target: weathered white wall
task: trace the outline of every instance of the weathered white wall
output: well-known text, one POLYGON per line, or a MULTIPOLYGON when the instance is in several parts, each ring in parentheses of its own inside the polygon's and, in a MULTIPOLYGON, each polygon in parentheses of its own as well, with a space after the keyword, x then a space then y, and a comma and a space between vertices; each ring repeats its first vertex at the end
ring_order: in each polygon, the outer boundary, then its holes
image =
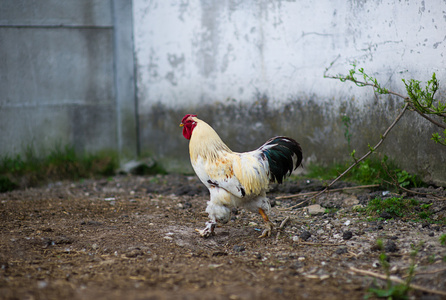
MULTIPOLYGON (((328 74, 347 73, 351 62, 355 61, 385 86, 404 94, 402 78, 428 80, 435 71, 442 84, 446 78, 446 0, 419 1, 409 0, 358 1, 332 0, 308 1, 197 1, 133 0, 135 53, 136 57, 137 92, 142 149, 163 157, 171 157, 181 152, 180 160, 187 159, 187 141, 176 141, 181 135, 176 127, 184 112, 200 112, 200 117, 210 122, 233 147, 246 143, 240 148, 258 146, 267 134, 290 134, 302 142, 307 159, 330 161, 348 158, 348 154, 340 116, 346 114, 352 117, 353 145, 360 150, 377 141, 379 136, 397 114, 401 101, 394 97, 384 96, 376 99, 371 89, 357 87, 352 84, 324 78, 324 69, 334 63, 328 74), (149 141, 167 136, 172 140, 157 144, 149 141)), ((429 135, 435 128, 411 114, 387 141, 386 151, 408 169, 422 173, 428 179, 446 182, 445 172, 428 163, 432 160, 446 164, 445 149, 429 141, 429 135)))
POLYGON ((135 44, 138 66, 138 96, 143 113, 157 100, 170 105, 184 105, 184 102, 200 103, 206 99, 217 101, 233 98, 242 101, 252 101, 256 93, 266 94, 270 100, 281 102, 300 94, 317 94, 320 102, 337 95, 361 94, 365 91, 348 90, 346 86, 323 78, 324 69, 333 61, 337 60, 332 72, 345 72, 349 67, 349 62, 355 61, 386 84, 403 91, 403 86, 399 79, 414 76, 421 79, 428 78, 435 71, 440 79, 445 75, 446 2, 440 0, 420 1, 278 1, 155 1, 134 0, 134 16, 135 44))

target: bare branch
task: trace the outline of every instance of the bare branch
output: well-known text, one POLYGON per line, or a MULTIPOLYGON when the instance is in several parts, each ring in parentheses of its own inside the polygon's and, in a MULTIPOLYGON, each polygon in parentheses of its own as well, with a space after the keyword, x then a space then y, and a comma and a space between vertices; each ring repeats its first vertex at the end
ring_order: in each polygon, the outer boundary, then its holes
POLYGON ((367 152, 367 153, 357 160, 341 174, 336 178, 324 189, 316 194, 315 196, 289 208, 287 209, 292 209, 301 205, 313 199, 318 197, 329 190, 330 187, 346 174, 353 168, 370 155, 381 145, 389 133, 405 113, 409 105, 407 102, 399 114, 389 127, 387 129, 381 137, 380 141, 371 149, 374 149, 367 152))
MULTIPOLYGON (((350 270, 354 272, 359 274, 373 277, 385 280, 389 280, 400 284, 405 284, 407 283, 403 280, 395 276, 388 276, 370 271, 366 270, 358 269, 354 267, 350 267, 350 270)), ((410 288, 433 294, 436 294, 446 296, 446 291, 436 290, 430 289, 419 285, 413 284, 409 284, 410 288)))

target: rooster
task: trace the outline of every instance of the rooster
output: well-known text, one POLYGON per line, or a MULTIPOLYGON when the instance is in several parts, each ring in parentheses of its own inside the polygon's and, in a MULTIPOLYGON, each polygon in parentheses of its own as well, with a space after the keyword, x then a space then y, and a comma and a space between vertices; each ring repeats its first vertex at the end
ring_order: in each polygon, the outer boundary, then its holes
POLYGON ((192 167, 199 178, 209 190, 211 199, 207 203, 206 211, 210 219, 203 230, 195 229, 203 238, 213 235, 217 222, 226 223, 230 220, 231 207, 242 207, 250 211, 259 213, 262 217, 266 227, 259 238, 270 236, 273 226, 267 215, 271 206, 266 194, 270 182, 276 182, 281 183, 285 177, 290 175, 292 171, 302 164, 302 151, 300 145, 293 139, 281 136, 272 138, 256 150, 242 153, 233 152, 221 139, 214 129, 195 115, 187 114, 182 120, 180 127, 183 127, 183 136, 190 141, 189 148, 192 167))

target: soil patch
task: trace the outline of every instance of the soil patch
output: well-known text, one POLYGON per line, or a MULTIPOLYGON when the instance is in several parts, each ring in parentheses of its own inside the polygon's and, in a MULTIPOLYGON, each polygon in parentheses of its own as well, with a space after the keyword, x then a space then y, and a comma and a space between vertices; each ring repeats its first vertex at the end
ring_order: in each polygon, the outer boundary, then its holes
MULTIPOLYGON (((203 228, 207 218, 205 211, 208 192, 195 176, 168 175, 164 176, 117 176, 109 179, 54 183, 44 187, 21 190, 0 194, 0 299, 265 299, 362 299, 370 286, 380 285, 381 281, 354 272, 350 267, 384 274, 379 261, 380 252, 376 247, 377 238, 383 241, 393 275, 404 278, 410 265, 412 249, 417 246, 415 283, 434 290, 446 290, 446 247, 440 244, 439 237, 446 233, 443 225, 381 218, 381 221, 368 221, 364 215, 351 208, 359 204, 365 205, 375 195, 388 195, 385 191, 350 190, 346 193, 333 193, 322 196, 317 203, 326 209, 325 213, 312 215, 306 209, 285 210, 299 201, 295 199, 274 200, 270 217, 276 227, 271 238, 259 239, 263 227, 260 216, 234 208, 231 222, 216 229, 216 235, 206 239, 199 237, 194 228, 203 228), (282 230, 277 229, 286 218, 282 230)), ((322 186, 320 182, 303 180, 272 187, 269 197, 316 190, 322 186)), ((432 203, 432 219, 445 220, 446 201, 418 197, 424 203, 432 203)), ((417 298, 442 299, 442 296, 414 290, 409 293, 417 298)))

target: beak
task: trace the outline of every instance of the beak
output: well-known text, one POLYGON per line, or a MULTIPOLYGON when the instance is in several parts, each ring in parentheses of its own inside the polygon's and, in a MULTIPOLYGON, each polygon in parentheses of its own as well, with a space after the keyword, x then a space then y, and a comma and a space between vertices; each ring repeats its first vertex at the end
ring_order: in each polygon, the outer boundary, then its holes
POLYGON ((182 123, 180 123, 179 127, 183 127, 185 125, 182 123))

